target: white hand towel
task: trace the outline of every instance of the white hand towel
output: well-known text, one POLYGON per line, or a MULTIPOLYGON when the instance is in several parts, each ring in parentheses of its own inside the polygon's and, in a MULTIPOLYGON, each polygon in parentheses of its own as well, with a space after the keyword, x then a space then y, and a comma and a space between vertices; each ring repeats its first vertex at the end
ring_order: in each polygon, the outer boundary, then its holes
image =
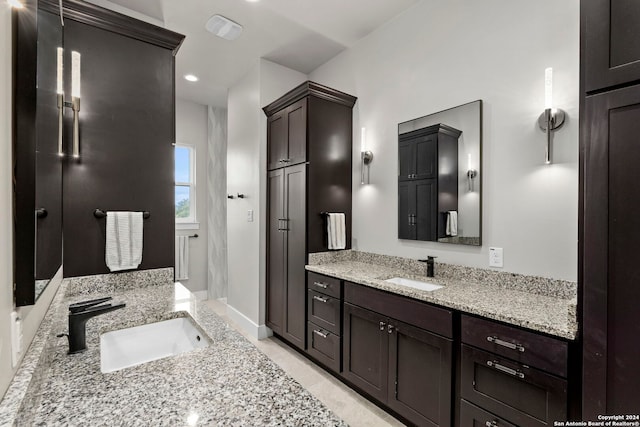
POLYGON ((346 222, 344 213, 329 213, 327 222, 328 244, 328 249, 333 250, 346 249, 346 222))
POLYGON ((175 243, 175 280, 188 280, 189 254, 189 236, 176 236, 175 243))
POLYGON ((446 230, 446 235, 451 236, 457 236, 458 232, 457 230, 458 226, 458 222, 457 211, 448 211, 447 213, 446 230))
POLYGON ((143 212, 107 212, 106 227, 106 237, 105 260, 108 267, 112 272, 117 271, 136 269, 140 264, 142 260, 143 240, 143 212))

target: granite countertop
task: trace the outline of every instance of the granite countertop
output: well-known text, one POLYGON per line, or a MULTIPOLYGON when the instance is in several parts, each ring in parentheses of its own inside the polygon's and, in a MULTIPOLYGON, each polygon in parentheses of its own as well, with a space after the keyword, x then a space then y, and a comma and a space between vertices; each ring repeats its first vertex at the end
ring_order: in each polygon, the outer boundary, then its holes
POLYGON ((577 333, 576 298, 569 295, 550 295, 539 292, 533 292, 529 289, 523 290, 490 282, 462 278, 438 277, 438 271, 442 264, 436 264, 436 278, 430 278, 402 268, 378 263, 347 259, 337 259, 333 261, 325 260, 317 264, 305 266, 307 270, 420 300, 541 332, 570 340, 575 339, 577 333), (393 277, 400 277, 438 284, 445 287, 434 291, 424 291, 384 281, 393 277))
POLYGON ((47 314, 19 372, 0 405, 0 425, 37 426, 74 425, 143 425, 166 426, 184 425, 281 426, 340 426, 345 424, 245 338, 229 326, 208 307, 199 301, 180 284, 160 285, 109 293, 117 301, 126 302, 126 308, 92 318, 87 324, 87 352, 69 356, 67 338, 57 338, 56 334, 67 331, 67 307, 69 303, 101 297, 106 294, 86 294, 68 297, 66 291, 67 283, 63 283, 47 314), (102 332, 184 316, 192 318, 212 340, 209 347, 106 374, 100 372, 99 336, 102 332))

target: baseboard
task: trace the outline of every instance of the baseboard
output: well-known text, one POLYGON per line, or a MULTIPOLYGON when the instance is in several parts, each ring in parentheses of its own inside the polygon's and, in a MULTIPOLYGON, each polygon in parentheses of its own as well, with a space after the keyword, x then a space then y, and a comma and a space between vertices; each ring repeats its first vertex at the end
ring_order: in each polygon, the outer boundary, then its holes
POLYGON ((201 291, 192 291, 191 293, 195 296, 197 300, 207 300, 208 298, 208 292, 207 290, 203 290, 201 291))
POLYGON ((273 334, 270 328, 265 325, 259 325, 254 322, 242 313, 233 307, 227 304, 227 314, 232 321, 236 323, 239 327, 248 333, 255 338, 259 340, 265 339, 273 334))

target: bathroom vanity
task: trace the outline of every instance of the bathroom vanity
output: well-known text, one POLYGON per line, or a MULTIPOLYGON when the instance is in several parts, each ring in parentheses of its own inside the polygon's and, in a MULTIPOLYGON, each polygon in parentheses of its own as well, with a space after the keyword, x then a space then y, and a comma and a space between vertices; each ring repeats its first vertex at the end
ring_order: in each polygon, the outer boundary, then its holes
MULTIPOLYGON (((143 272, 114 274, 104 282, 97 276, 64 280, 14 380, 0 404, 0 425, 146 425, 165 426, 188 425, 286 425, 293 419, 305 420, 305 425, 326 426, 345 426, 343 422, 266 356, 179 283, 173 283, 172 268, 143 272), (115 334, 126 333, 125 340, 135 335, 136 329, 159 327, 165 345, 171 338, 171 326, 158 326, 163 322, 172 323, 176 320, 192 326, 186 333, 196 332, 196 349, 171 357, 162 358, 122 369, 122 364, 115 369, 100 364, 110 358, 101 351, 101 337, 105 342, 115 334), (112 295, 114 300, 126 303, 125 308, 93 318, 87 325, 87 351, 69 356, 67 339, 56 335, 67 330, 68 307, 71 303, 112 295)), ((118 349, 117 358, 133 348, 126 345, 118 349)), ((144 337, 148 339, 154 334, 145 329, 144 337)))
POLYGON ((575 283, 547 280, 441 264, 436 264, 436 279, 424 277, 424 265, 417 261, 351 251, 340 254, 317 254, 311 256, 313 264, 307 265, 308 313, 308 355, 356 390, 406 421, 419 426, 494 426, 498 425, 537 426, 553 425, 553 421, 570 419, 574 407, 569 399, 570 383, 576 380, 575 371, 568 368, 577 332, 575 283), (399 276, 416 281, 436 283, 443 286, 432 292, 391 283, 388 279, 399 276))

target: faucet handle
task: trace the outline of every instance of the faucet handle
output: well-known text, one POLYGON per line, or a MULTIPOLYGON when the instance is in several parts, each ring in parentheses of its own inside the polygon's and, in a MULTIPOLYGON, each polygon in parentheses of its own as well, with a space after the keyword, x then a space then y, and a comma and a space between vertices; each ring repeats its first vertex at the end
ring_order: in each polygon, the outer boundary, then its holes
POLYGON ((98 299, 90 300, 74 303, 69 305, 69 311, 72 313, 78 313, 86 310, 91 307, 98 305, 107 301, 112 300, 112 297, 104 297, 98 299))
POLYGON ((420 259, 417 261, 422 262, 427 262, 425 263, 433 262, 437 256, 428 256, 427 259, 420 259))

